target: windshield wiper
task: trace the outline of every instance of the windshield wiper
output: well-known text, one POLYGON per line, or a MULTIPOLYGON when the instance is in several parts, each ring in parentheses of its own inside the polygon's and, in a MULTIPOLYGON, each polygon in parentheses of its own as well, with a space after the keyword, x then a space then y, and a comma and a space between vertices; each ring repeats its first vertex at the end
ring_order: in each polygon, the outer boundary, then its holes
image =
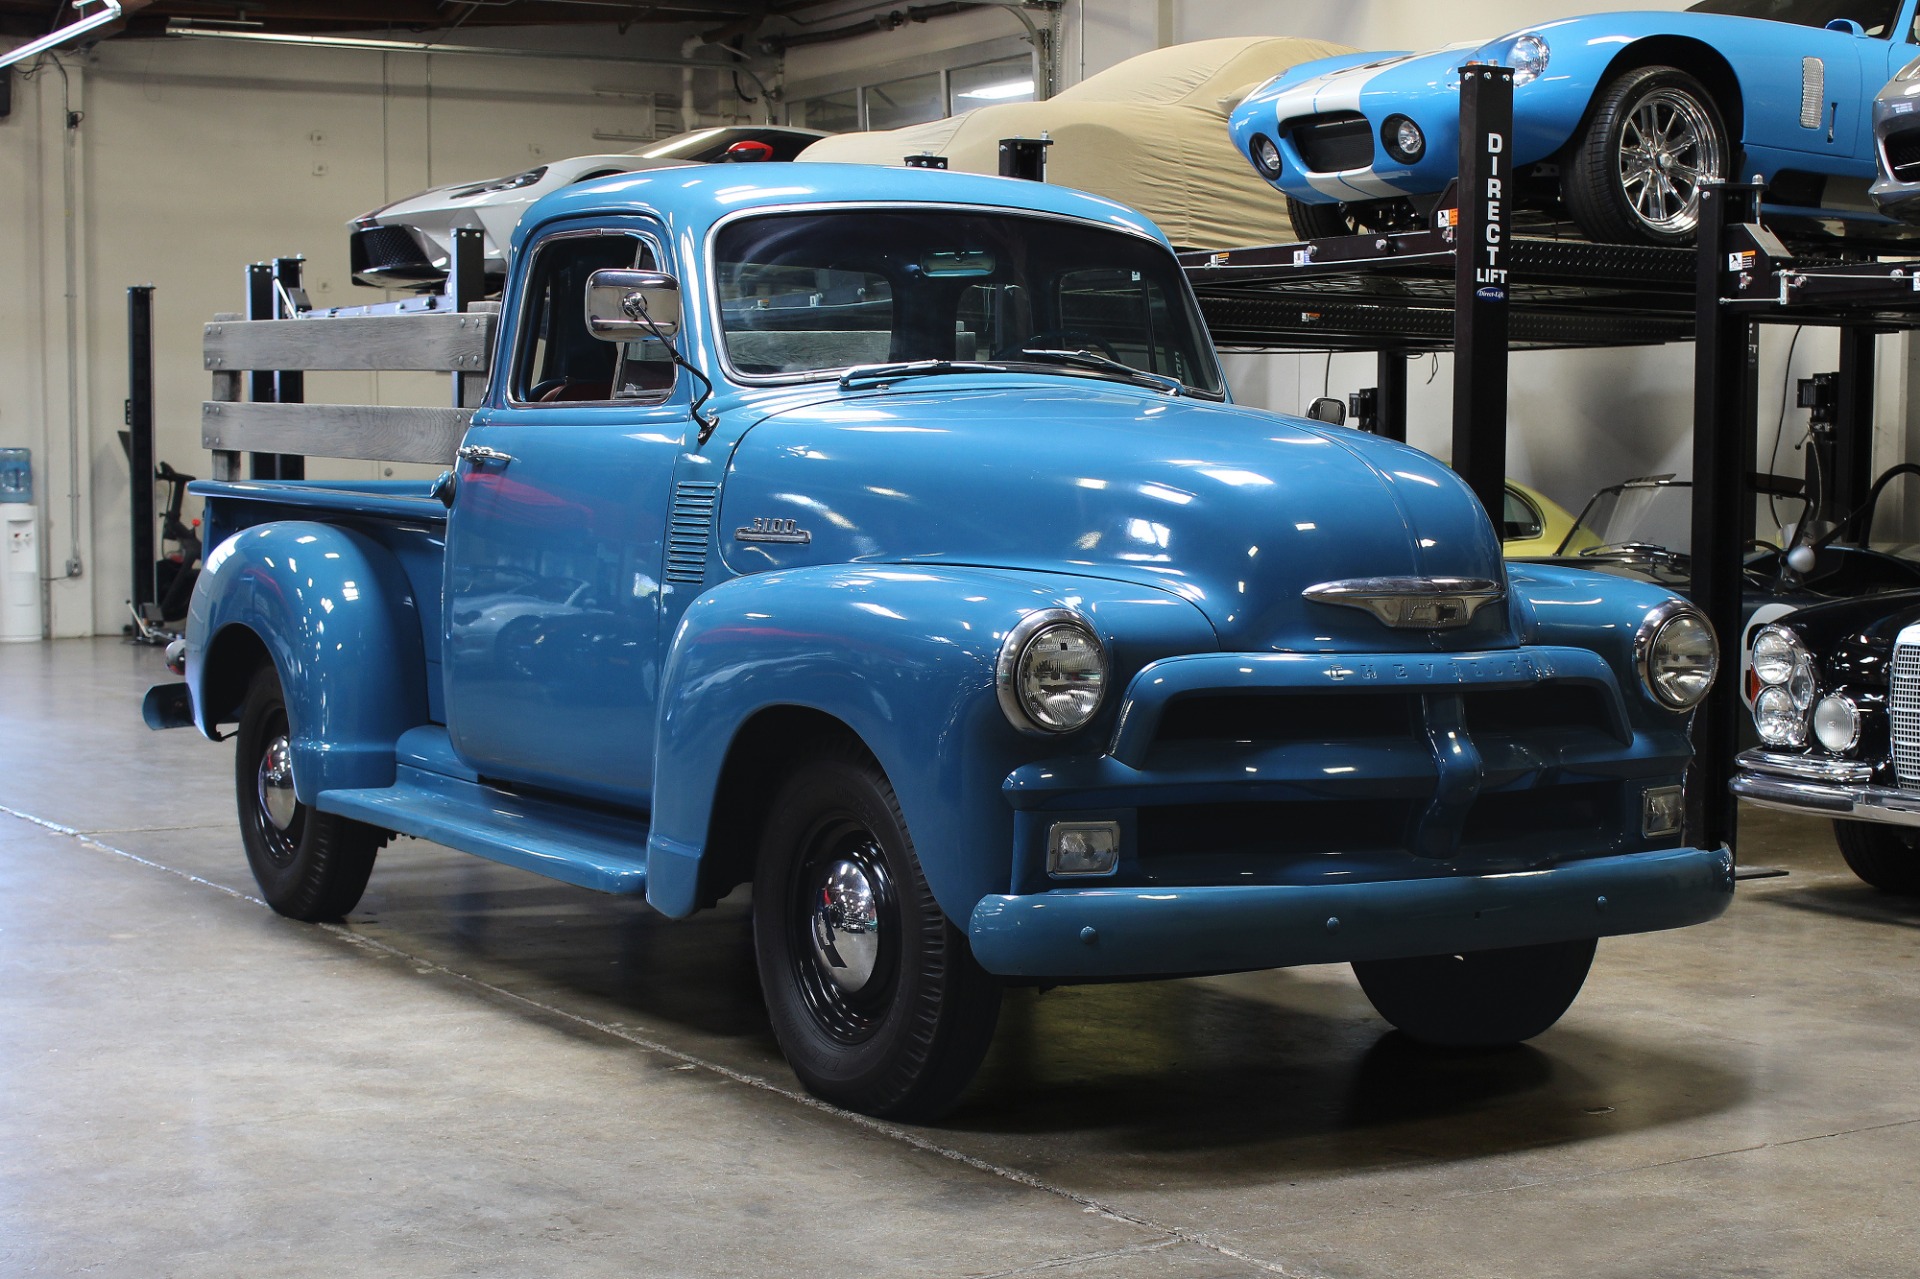
POLYGON ((1007 372, 1006 366, 987 362, 930 359, 926 360, 862 365, 849 368, 840 376, 838 384, 844 390, 857 384, 890 381, 904 378, 952 373, 993 372, 1007 372))
POLYGON ((1022 349, 1018 352, 1018 358, 1041 357, 1041 362, 1055 363, 1118 375, 1133 383, 1165 391, 1170 394, 1183 394, 1189 389, 1179 379, 1142 370, 1090 350, 1045 349, 1022 349))

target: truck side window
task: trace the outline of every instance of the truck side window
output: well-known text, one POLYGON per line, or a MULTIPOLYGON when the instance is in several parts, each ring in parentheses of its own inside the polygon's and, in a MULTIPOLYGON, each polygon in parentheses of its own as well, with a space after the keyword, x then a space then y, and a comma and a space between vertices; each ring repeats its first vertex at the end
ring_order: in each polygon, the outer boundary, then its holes
POLYGON ((587 281, 594 271, 605 268, 655 269, 655 257, 646 242, 627 234, 552 237, 538 248, 525 296, 520 351, 512 381, 512 399, 518 403, 601 402, 632 399, 658 400, 673 387, 675 369, 662 343, 655 339, 618 344, 594 338, 586 328, 584 309, 587 281))

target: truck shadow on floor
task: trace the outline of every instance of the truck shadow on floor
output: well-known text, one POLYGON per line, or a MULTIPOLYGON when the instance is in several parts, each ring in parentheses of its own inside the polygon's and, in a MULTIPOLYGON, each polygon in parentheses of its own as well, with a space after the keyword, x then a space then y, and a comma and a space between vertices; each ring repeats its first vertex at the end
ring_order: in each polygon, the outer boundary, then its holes
MULTIPOLYGON (((935 1136, 999 1162, 1027 1163, 1033 1141, 1132 1157, 1126 1176, 1197 1185, 1270 1182, 1279 1175, 1463 1159, 1554 1146, 1675 1124, 1743 1104, 1749 1082, 1713 1058, 1583 1016, 1579 1002, 1560 1025, 1529 1045, 1481 1053, 1430 1049, 1388 1029, 1341 967, 1145 983, 1008 991, 995 1044, 975 1086, 935 1136)), ((600 897, 455 854, 385 860, 351 929, 566 1014, 553 1023, 564 1033, 598 1035, 586 1022, 627 1027, 645 1038, 789 1088, 797 1087, 771 1038, 752 955, 750 906, 744 891, 689 921, 668 921, 638 901, 600 897)))

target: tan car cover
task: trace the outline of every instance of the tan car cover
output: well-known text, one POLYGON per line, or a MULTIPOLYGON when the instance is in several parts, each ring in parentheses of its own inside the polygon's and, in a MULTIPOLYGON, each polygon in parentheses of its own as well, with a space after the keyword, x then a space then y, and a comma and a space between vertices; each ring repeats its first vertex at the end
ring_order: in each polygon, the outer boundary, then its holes
POLYGON ((990 174, 998 172, 998 142, 1002 138, 1050 136, 1046 180, 1118 200, 1150 216, 1181 248, 1228 248, 1293 240, 1283 196, 1259 177, 1228 139, 1227 118, 1233 106, 1262 83, 1296 64, 1353 50, 1332 42, 1285 37, 1227 37, 1180 44, 1135 56, 1045 101, 987 105, 943 120, 886 131, 850 133, 827 137, 807 148, 796 160, 901 165, 905 156, 926 153, 946 157, 955 170, 990 174))

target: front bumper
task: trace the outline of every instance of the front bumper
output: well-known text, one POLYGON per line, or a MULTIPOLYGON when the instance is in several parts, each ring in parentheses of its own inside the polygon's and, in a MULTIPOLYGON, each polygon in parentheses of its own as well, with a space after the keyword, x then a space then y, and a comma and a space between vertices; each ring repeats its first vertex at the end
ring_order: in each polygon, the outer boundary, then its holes
POLYGON ((1668 929, 1712 920, 1725 910, 1733 894, 1733 859, 1725 847, 1713 850, 1689 848, 1584 859, 1537 871, 1336 884, 1150 888, 1078 888, 985 897, 972 912, 968 928, 975 957, 989 972, 1011 977, 1067 980, 1181 975, 1464 952, 1668 929))
POLYGON ((1764 807, 1828 817, 1920 827, 1920 793, 1871 784, 1872 766, 1856 761, 1830 760, 1763 750, 1748 750, 1737 758, 1740 771, 1729 785, 1734 795, 1764 807))

